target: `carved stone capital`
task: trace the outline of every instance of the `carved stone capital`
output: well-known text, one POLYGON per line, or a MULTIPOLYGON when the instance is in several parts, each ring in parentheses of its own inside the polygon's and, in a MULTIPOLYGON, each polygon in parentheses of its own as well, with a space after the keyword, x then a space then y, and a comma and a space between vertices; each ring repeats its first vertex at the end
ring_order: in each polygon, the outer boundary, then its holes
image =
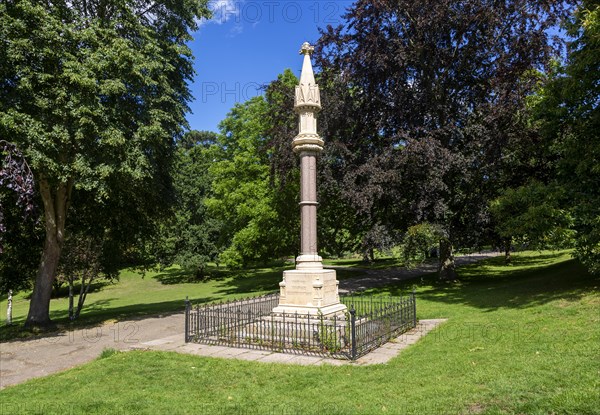
POLYGON ((319 153, 323 150, 324 142, 317 134, 300 134, 293 140, 292 145, 293 150, 296 154, 302 151, 311 151, 319 153))

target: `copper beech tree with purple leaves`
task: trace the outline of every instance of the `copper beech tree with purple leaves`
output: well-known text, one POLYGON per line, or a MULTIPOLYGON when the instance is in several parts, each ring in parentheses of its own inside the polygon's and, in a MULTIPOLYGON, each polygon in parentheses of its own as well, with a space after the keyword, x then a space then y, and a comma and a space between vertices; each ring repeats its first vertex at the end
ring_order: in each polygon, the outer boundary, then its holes
MULTIPOLYGON (((28 219, 33 216, 35 208, 35 184, 33 174, 27 162, 15 144, 0 139, 0 154, 3 158, 0 167, 0 188, 4 188, 13 193, 14 203, 24 219, 28 219)), ((2 198, 0 201, 0 255, 4 251, 2 243, 3 236, 7 231, 4 215, 5 209, 2 198)))
POLYGON ((335 197, 352 211, 363 239, 376 246, 413 225, 426 222, 434 224, 440 229, 440 278, 456 279, 453 257, 453 246, 475 246, 490 239, 488 201, 497 194, 508 142, 528 139, 526 121, 522 116, 526 96, 532 93, 536 81, 535 72, 545 68, 554 53, 549 32, 571 9, 573 2, 556 0, 534 1, 429 0, 421 1, 359 0, 349 7, 343 25, 323 29, 315 54, 325 111, 319 116, 324 138, 328 142, 321 188, 335 190, 335 197))
POLYGON ((38 211, 35 202, 35 184, 33 174, 27 162, 15 144, 0 139, 0 154, 2 158, 0 162, 0 293, 7 293, 7 316, 6 321, 8 325, 12 324, 12 293, 29 287, 34 276, 35 262, 39 255, 39 229, 38 211))

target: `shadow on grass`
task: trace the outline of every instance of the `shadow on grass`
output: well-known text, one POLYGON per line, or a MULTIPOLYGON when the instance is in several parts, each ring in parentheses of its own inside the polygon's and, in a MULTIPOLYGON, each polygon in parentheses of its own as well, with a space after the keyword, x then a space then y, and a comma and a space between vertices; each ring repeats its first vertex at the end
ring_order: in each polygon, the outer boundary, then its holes
POLYGON ((197 277, 193 272, 176 268, 171 268, 163 271, 159 274, 152 277, 164 285, 170 285, 194 283, 205 283, 209 281, 219 281, 229 276, 229 272, 224 269, 208 269, 203 277, 197 277))
MULTIPOLYGON (((224 289, 220 290, 219 293, 228 294, 249 294, 253 292, 270 292, 279 291, 279 284, 282 280, 284 270, 295 269, 291 266, 284 267, 258 270, 242 271, 237 273, 223 283, 224 289)), ((361 274, 361 270, 344 267, 335 267, 337 280, 341 280, 359 277, 361 274)))
POLYGON ((283 271, 291 268, 287 267, 280 267, 280 268, 246 271, 239 272, 232 276, 232 278, 223 284, 224 289, 220 290, 219 293, 228 294, 247 294, 252 292, 279 291, 279 283, 282 279, 283 271))
MULTIPOLYGON (((509 265, 499 269, 497 264, 503 263, 501 258, 492 258, 480 264, 460 268, 461 281, 457 283, 448 283, 440 282, 435 275, 423 278, 417 291, 417 297, 428 301, 452 304, 461 304, 481 309, 485 311, 493 311, 503 308, 514 308, 521 309, 545 304, 557 300, 577 301, 590 292, 600 291, 600 278, 591 275, 575 260, 569 260, 555 264, 543 266, 546 263, 550 263, 557 258, 559 254, 534 257, 519 258, 518 264, 525 266, 535 266, 535 268, 515 270, 509 265)), ((406 284, 414 284, 415 280, 380 290, 393 295, 399 295, 406 291, 406 284)))
POLYGON ((193 275, 189 271, 178 269, 167 269, 156 275, 151 278, 155 279, 165 285, 170 285, 186 283, 195 282, 201 282, 201 279, 195 279, 193 275))
POLYGON ((506 264, 503 256, 492 257, 480 262, 476 265, 464 267, 460 269, 460 275, 461 279, 473 277, 480 279, 483 277, 495 277, 500 275, 504 275, 508 272, 517 272, 521 269, 528 268, 534 268, 534 270, 540 267, 547 266, 554 264, 560 257, 564 255, 564 251, 538 255, 513 255, 510 264, 506 264))
MULTIPOLYGON (((89 293, 99 292, 100 291, 107 286, 114 284, 114 282, 109 280, 99 280, 94 282, 90 286, 89 293)), ((69 289, 68 285, 63 285, 57 290, 53 289, 52 292, 51 297, 52 299, 69 298, 69 289)), ((79 294, 82 285, 78 282, 74 284, 73 290, 73 294, 76 299, 79 294)), ((30 300, 33 292, 31 292, 23 297, 25 299, 30 300)), ((5 300, 6 295, 5 297, 0 297, 0 301, 5 300)))

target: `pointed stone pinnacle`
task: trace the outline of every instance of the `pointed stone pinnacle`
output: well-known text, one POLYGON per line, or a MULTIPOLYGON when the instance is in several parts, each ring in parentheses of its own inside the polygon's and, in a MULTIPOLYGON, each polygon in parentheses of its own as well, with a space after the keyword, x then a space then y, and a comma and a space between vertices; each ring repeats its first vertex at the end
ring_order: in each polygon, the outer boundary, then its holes
POLYGON ((305 42, 302 47, 301 54, 304 54, 304 58, 300 80, 300 85, 307 88, 314 87, 316 83, 315 80, 313 69, 311 61, 311 55, 314 48, 307 43, 309 42, 305 42))
MULTIPOLYGON (((307 41, 302 46, 300 53, 304 55, 302 70, 300 77, 299 84, 296 88, 295 105, 296 112, 303 113, 310 112, 314 114, 308 115, 311 117, 321 109, 319 88, 316 83, 311 60, 311 54, 314 49, 307 41), (311 106, 311 110, 307 108, 311 106)), ((315 128, 311 133, 316 135, 316 123, 313 127, 315 128)))
POLYGON ((316 84, 311 61, 311 54, 314 49, 307 41, 302 46, 300 53, 304 55, 303 65, 299 83, 296 87, 295 94, 295 103, 294 108, 299 116, 299 133, 295 138, 292 144, 294 152, 310 151, 315 152, 320 152, 323 147, 323 141, 319 136, 317 132, 317 119, 316 115, 321 109, 320 95, 319 86, 316 84))

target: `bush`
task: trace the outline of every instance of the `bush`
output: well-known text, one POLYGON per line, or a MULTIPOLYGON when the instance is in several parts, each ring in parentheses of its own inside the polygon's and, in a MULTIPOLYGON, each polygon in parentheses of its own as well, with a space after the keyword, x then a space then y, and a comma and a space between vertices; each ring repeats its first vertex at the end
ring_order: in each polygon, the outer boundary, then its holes
POLYGON ((409 227, 403 239, 403 243, 397 250, 398 256, 402 259, 406 266, 410 266, 414 264, 419 263, 432 256, 431 254, 437 249, 441 234, 439 226, 425 222, 420 224, 409 227))

